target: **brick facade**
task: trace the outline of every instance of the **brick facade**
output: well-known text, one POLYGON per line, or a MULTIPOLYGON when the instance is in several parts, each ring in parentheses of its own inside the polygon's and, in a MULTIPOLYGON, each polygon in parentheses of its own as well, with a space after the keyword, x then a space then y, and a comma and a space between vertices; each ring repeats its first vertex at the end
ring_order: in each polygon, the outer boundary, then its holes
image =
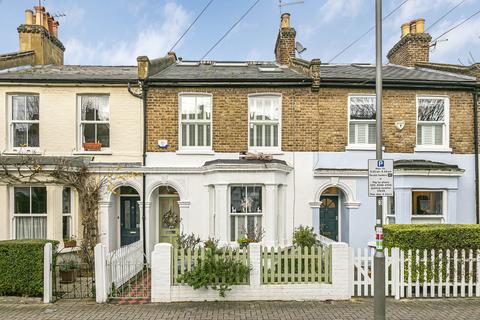
MULTIPOLYGON (((303 87, 293 88, 173 88, 151 87, 147 96, 148 112, 148 152, 176 151, 178 147, 178 94, 184 92, 198 92, 213 94, 213 149, 217 152, 237 152, 246 151, 248 147, 248 93, 282 93, 282 151, 327 151, 339 152, 344 151, 348 143, 348 94, 374 94, 374 89, 346 88, 320 88, 319 92, 312 92, 310 88, 303 87), (157 145, 158 139, 167 139, 169 144, 168 149, 160 149, 157 145)), ((416 95, 441 95, 450 97, 450 146, 454 153, 464 154, 473 153, 473 113, 472 108, 473 98, 471 93, 467 91, 384 89, 383 114, 384 144, 387 152, 413 153, 416 142, 416 95), (402 131, 395 128, 395 121, 405 121, 405 126, 402 131)))
POLYGON ((418 33, 416 34, 409 34, 405 36, 389 51, 387 56, 390 63, 404 66, 408 67, 412 67, 419 63, 429 63, 429 58, 430 42, 432 38, 428 33, 418 33))

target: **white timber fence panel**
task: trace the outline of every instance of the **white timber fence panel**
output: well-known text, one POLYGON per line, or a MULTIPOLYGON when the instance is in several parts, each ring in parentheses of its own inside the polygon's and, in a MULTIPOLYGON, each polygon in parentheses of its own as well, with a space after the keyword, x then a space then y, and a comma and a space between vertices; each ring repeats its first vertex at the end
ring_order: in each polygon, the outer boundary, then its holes
POLYGON ((144 258, 142 241, 138 241, 110 252, 106 255, 107 265, 107 275, 108 293, 110 294, 112 290, 112 287, 119 288, 142 270, 144 266, 143 263, 144 258))
MULTIPOLYGON (((404 298, 421 298, 462 297, 480 296, 480 250, 408 250, 404 251, 397 248, 385 249, 386 263, 386 296, 393 296, 397 299, 404 298)), ((374 296, 373 286, 374 276, 373 260, 374 249, 356 249, 350 248, 351 277, 351 296, 374 296)))

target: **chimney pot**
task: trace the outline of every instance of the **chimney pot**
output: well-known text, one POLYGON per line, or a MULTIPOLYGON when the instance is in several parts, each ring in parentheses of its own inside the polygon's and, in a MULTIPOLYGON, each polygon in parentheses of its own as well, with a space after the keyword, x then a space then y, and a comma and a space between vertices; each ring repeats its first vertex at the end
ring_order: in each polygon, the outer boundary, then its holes
POLYGON ((281 28, 290 28, 290 14, 288 13, 283 13, 281 16, 281 28))
POLYGON ((33 11, 29 9, 25 10, 25 24, 30 25, 34 24, 33 23, 33 11))
POLYGON ((423 18, 419 18, 421 19, 417 19, 415 24, 416 26, 416 32, 419 33, 424 33, 425 31, 425 19, 423 18))
POLYGON ((403 25, 402 23, 401 30, 401 38, 402 38, 409 34, 410 32, 410 24, 408 23, 404 23, 403 25))

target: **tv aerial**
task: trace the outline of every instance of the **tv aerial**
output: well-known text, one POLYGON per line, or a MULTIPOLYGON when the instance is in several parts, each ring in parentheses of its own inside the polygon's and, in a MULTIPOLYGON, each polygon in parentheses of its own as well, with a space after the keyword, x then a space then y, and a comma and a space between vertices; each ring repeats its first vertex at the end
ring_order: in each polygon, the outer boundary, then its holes
POLYGON ((281 0, 278 1, 278 5, 280 12, 281 15, 283 7, 292 5, 303 4, 304 2, 303 0, 299 1, 295 1, 285 2, 281 0))

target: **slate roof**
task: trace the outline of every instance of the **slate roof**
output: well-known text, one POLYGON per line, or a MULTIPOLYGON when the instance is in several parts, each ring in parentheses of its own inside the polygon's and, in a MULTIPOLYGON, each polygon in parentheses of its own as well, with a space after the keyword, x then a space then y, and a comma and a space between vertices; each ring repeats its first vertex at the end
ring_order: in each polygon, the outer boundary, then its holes
POLYGON ((216 160, 206 161, 203 166, 205 167, 206 166, 218 164, 231 164, 240 165, 245 164, 243 165, 254 164, 264 164, 273 163, 287 166, 287 163, 283 160, 276 159, 268 160, 258 160, 254 159, 250 160, 244 159, 214 159, 216 160))
MULTIPOLYGON (((395 65, 383 65, 383 80, 417 81, 415 80, 427 81, 450 82, 471 82, 475 80, 473 77, 434 70, 422 68, 411 68, 395 65)), ((346 79, 351 80, 355 79, 360 80, 375 80, 375 74, 376 70, 374 65, 366 64, 356 64, 334 65, 324 64, 320 66, 321 74, 321 79, 327 80, 332 79, 346 79)))
POLYGON ((137 79, 137 66, 102 66, 58 65, 40 65, 38 66, 29 66, 13 68, 0 71, 0 81, 31 81, 68 82, 103 82, 126 83, 137 79))
POLYGON ((280 67, 276 64, 272 62, 248 62, 241 66, 235 65, 235 61, 230 65, 218 65, 214 63, 205 64, 205 63, 195 65, 183 63, 174 63, 158 73, 149 77, 155 81, 220 81, 218 80, 234 81, 238 80, 262 81, 310 81, 310 78, 300 73, 288 68, 280 67), (276 71, 260 71, 265 68, 272 68, 276 71))
POLYGON ((398 160, 394 161, 394 169, 421 170, 442 170, 463 171, 457 165, 453 165, 440 162, 431 161, 429 160, 416 159, 412 160, 398 160))
POLYGON ((23 155, 8 156, 2 155, 0 158, 0 165, 20 165, 18 164, 26 165, 36 165, 34 164, 43 165, 56 165, 61 161, 65 161, 65 164, 68 164, 73 167, 80 167, 84 165, 88 165, 92 159, 91 157, 71 157, 49 156, 23 155))

